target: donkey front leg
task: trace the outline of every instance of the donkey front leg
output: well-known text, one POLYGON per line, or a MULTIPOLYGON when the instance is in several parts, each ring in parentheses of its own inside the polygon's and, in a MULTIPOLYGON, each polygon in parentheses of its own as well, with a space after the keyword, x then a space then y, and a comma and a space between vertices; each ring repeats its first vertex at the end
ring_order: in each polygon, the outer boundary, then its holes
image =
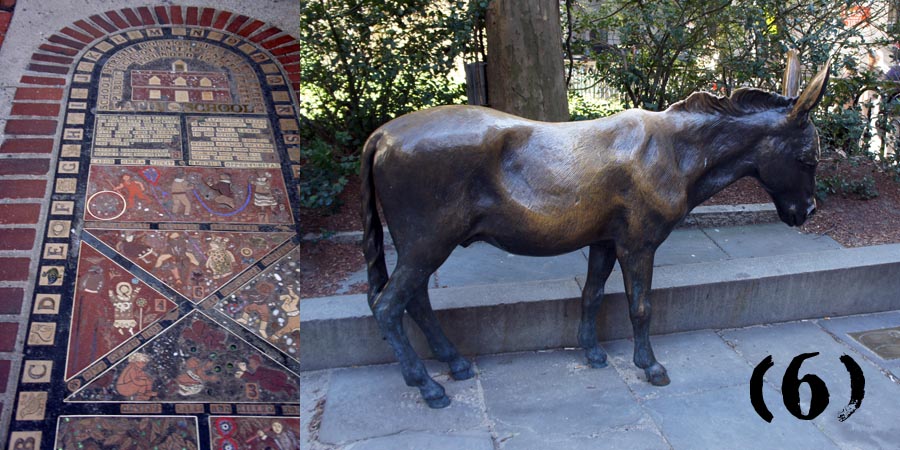
POLYGON ((400 262, 383 290, 372 302, 371 307, 374 316, 384 336, 394 351, 398 358, 403 376, 408 386, 419 387, 422 397, 430 408, 442 408, 450 405, 450 400, 447 396, 443 387, 432 379, 427 372, 424 364, 410 344, 403 326, 402 318, 404 309, 411 300, 423 287, 427 286, 428 275, 420 276, 422 272, 400 262))
POLYGON ((578 336, 579 345, 585 350, 585 354, 591 367, 600 368, 607 366, 607 356, 598 343, 596 324, 597 316, 604 293, 605 284, 611 272, 615 262, 615 248, 610 245, 599 244, 590 246, 588 272, 586 282, 582 294, 582 313, 578 336))
POLYGON ((634 342, 634 356, 633 360, 636 366, 643 369, 648 380, 651 384, 658 386, 668 385, 670 381, 665 368, 657 361, 652 350, 649 338, 649 331, 651 316, 650 296, 653 266, 654 250, 644 250, 636 252, 631 252, 620 248, 617 252, 622 271, 626 293, 629 303, 629 313, 633 328, 634 342))

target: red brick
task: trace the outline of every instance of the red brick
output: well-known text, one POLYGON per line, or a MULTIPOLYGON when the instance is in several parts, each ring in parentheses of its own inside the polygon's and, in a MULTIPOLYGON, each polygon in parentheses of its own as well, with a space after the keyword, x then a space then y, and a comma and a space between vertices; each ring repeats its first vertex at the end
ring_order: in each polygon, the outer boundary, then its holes
POLYGON ((7 360, 0 360, 0 393, 6 393, 6 386, 8 383, 9 376, 11 364, 11 361, 7 360))
POLYGON ((14 98, 16 100, 62 100, 63 88, 49 88, 43 87, 39 88, 21 87, 16 90, 14 98))
POLYGON ((0 180, 0 192, 5 199, 13 199, 32 198, 43 199, 46 189, 46 180, 0 180))
POLYGON ((0 229, 0 250, 30 250, 34 247, 35 229, 33 228, 17 228, 15 229, 0 229))
POLYGON ((238 15, 240 16, 235 17, 232 22, 228 26, 226 30, 235 34, 240 28, 249 18, 243 15, 238 15))
POLYGON ((178 25, 184 24, 182 13, 181 6, 177 5, 171 5, 170 8, 170 18, 173 24, 178 25))
POLYGON ((289 65, 284 65, 283 68, 286 73, 299 73, 300 71, 300 64, 291 64, 289 65))
POLYGON ((41 44, 39 47, 40 50, 71 56, 77 55, 78 51, 73 49, 47 44, 41 44))
POLYGON ((120 29, 124 29, 130 27, 121 16, 115 11, 109 11, 105 13, 107 17, 111 20, 114 25, 120 29))
POLYGON ((91 37, 68 27, 65 27, 60 30, 62 33, 67 35, 84 43, 91 43, 94 39, 91 37))
POLYGON ((0 204, 0 224, 36 224, 39 217, 41 204, 0 204))
MULTIPOLYGON (((30 272, 29 267, 31 260, 30 258, 16 257, 0 257, 0 281, 26 281, 30 272)), ((1 339, 3 334, 0 330, 0 337, 1 339)), ((6 351, 1 349, 0 349, 0 351, 6 351)))
POLYGON ((6 121, 5 133, 9 134, 38 135, 55 135, 58 121, 52 120, 17 119, 16 119, 6 121))
POLYGON ((297 55, 293 55, 281 56, 277 58, 282 64, 287 64, 300 61, 300 54, 295 54, 297 55))
POLYGON ((21 288, 15 288, 5 287, 0 289, 0 314, 17 314, 21 313, 23 300, 24 300, 24 290, 21 288))
POLYGON ((41 77, 25 75, 26 76, 22 76, 20 82, 24 84, 47 85, 65 85, 66 81, 64 78, 41 77))
POLYGON ((142 24, 141 20, 140 20, 135 12, 130 8, 124 8, 119 12, 125 17, 129 24, 133 27, 141 26, 142 24))
POLYGON ((199 25, 202 26, 207 27, 211 25, 215 12, 215 10, 211 8, 203 8, 202 12, 200 16, 199 25))
POLYGON ((300 80, 300 74, 298 73, 289 73, 287 76, 290 81, 295 82, 299 82, 300 80))
POLYGON ((149 8, 145 6, 137 8, 138 12, 140 15, 143 25, 152 25, 156 23, 151 12, 149 8))
POLYGON ((164 6, 154 6, 154 10, 160 24, 169 24, 170 22, 166 7, 164 6))
POLYGON ((91 25, 87 22, 83 20, 79 20, 74 23, 75 25, 91 34, 95 38, 99 38, 105 35, 102 31, 91 25))
POLYGON ((266 49, 272 49, 281 45, 291 42, 295 41, 295 37, 288 35, 282 35, 270 40, 266 41, 262 43, 262 47, 266 49))
POLYGON ((280 47, 270 52, 274 55, 278 56, 301 51, 300 50, 300 44, 293 44, 288 46, 280 47))
POLYGON ((7 139, 0 144, 0 153, 50 153, 53 149, 54 139, 37 139, 7 139))
POLYGON ((110 23, 100 15, 93 15, 89 17, 94 21, 94 22, 105 30, 111 33, 117 31, 117 28, 110 23))
POLYGON ((74 61, 73 58, 70 58, 62 56, 50 55, 38 53, 34 53, 32 56, 32 60, 34 61, 49 62, 59 64, 70 64, 74 61))
POLYGON ((62 37, 58 35, 53 35, 47 40, 52 43, 68 46, 75 49, 82 50, 85 46, 83 43, 70 39, 62 37))
POLYGON ((198 7, 186 7, 186 25, 198 25, 198 7))
POLYGON ((0 11, 0 34, 5 34, 8 30, 11 21, 12 13, 7 11, 0 11))
POLYGON ((259 20, 255 20, 240 30, 238 34, 244 37, 248 37, 249 36, 263 26, 265 23, 259 20))
POLYGON ((254 35, 250 39, 251 41, 258 43, 272 36, 283 31, 276 27, 269 27, 269 28, 261 32, 254 35))
POLYGON ((34 116, 58 116, 60 109, 60 104, 56 103, 14 103, 11 110, 11 115, 34 116))
POLYGON ((27 66, 27 70, 35 72, 47 73, 60 74, 67 74, 69 69, 68 67, 42 64, 30 64, 27 66))
POLYGON ((50 160, 46 158, 8 158, 0 162, 0 176, 5 175, 41 175, 46 174, 49 170, 49 164, 50 160))
POLYGON ((0 324, 0 352, 13 352, 15 349, 15 343, 17 338, 18 328, 18 323, 4 322, 0 324))
POLYGON ((232 16, 232 13, 225 11, 220 11, 213 26, 214 28, 219 29, 223 29, 228 22, 229 18, 232 16))

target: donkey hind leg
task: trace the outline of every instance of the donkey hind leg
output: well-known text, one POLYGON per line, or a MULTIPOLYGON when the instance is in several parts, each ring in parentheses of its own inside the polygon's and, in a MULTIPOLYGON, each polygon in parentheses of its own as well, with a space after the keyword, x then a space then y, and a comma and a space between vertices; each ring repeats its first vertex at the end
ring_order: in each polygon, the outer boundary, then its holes
POLYGON ((402 316, 406 306, 419 290, 426 286, 428 278, 433 270, 427 271, 410 264, 408 259, 401 259, 384 288, 371 303, 373 314, 385 338, 397 356, 407 385, 413 387, 418 387, 425 402, 432 408, 442 408, 450 405, 450 400, 446 395, 444 388, 430 377, 422 361, 411 346, 403 326, 402 316))
POLYGON ((456 348, 443 332, 431 306, 428 294, 427 286, 422 286, 408 303, 406 309, 410 316, 423 332, 434 355, 440 361, 449 364, 452 378, 456 380, 463 380, 471 378, 475 374, 470 362, 464 357, 460 355, 456 348))
POLYGON ((591 367, 598 368, 607 367, 607 355, 599 345, 597 335, 596 320, 604 293, 604 287, 615 263, 615 247, 606 245, 591 245, 589 252, 589 261, 587 279, 582 294, 582 313, 578 336, 579 345, 584 349, 588 361, 591 367))
POLYGON ((668 385, 670 381, 666 370, 655 358, 649 338, 649 329, 651 317, 651 308, 650 299, 653 265, 654 251, 641 251, 632 253, 618 249, 619 261, 622 267, 626 293, 629 303, 629 313, 633 328, 634 342, 634 362, 636 366, 643 369, 648 380, 652 384, 658 386, 668 385))

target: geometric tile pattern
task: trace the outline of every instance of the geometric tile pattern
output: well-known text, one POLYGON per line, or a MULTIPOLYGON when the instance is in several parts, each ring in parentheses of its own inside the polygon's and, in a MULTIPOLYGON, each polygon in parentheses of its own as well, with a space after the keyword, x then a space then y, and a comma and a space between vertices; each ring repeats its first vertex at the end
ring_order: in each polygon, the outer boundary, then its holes
POLYGON ((119 402, 123 401, 180 403, 215 402, 248 403, 299 402, 298 376, 237 336, 222 328, 200 312, 194 311, 134 351, 74 393, 66 400, 73 402, 119 402))
POLYGON ((246 16, 212 8, 160 5, 111 11, 79 20, 55 34, 39 50, 47 64, 29 66, 29 70, 49 70, 52 87, 20 88, 15 97, 54 103, 44 108, 60 121, 23 119, 6 124, 7 133, 24 136, 21 145, 41 144, 56 158, 56 177, 50 182, 46 228, 35 233, 43 240, 24 352, 9 432, 8 448, 261 448, 299 449, 299 343, 296 265, 299 224, 293 219, 297 201, 291 155, 298 155, 299 123, 295 117, 300 49, 291 34, 246 16))
POLYGON ((165 230, 100 230, 86 229, 86 231, 114 250, 134 265, 141 268, 173 290, 194 302, 202 301, 278 247, 292 238, 294 234, 285 232, 244 232, 165 230))

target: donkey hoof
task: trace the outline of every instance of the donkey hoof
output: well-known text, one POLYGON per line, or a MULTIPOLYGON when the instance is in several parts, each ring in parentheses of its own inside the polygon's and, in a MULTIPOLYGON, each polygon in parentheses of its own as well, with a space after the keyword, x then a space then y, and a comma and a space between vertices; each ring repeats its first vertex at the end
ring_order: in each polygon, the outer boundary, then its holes
POLYGON ((586 350, 585 352, 590 368, 603 368, 608 366, 607 359, 607 355, 599 347, 595 347, 586 350))
POLYGON ((460 357, 450 362, 451 376, 454 380, 460 381, 469 379, 475 376, 475 372, 468 360, 462 357, 460 357))
POLYGON ((437 409, 446 407, 450 404, 450 400, 442 386, 430 379, 426 384, 420 387, 420 392, 423 399, 430 408, 437 409))
POLYGON ((652 385, 659 386, 665 386, 671 383, 665 368, 660 363, 656 363, 645 369, 645 374, 648 380, 652 385))
POLYGON ((439 409, 444 408, 450 405, 451 401, 449 397, 442 392, 440 396, 432 397, 425 397, 423 393, 423 398, 426 403, 430 408, 435 409, 439 409))

